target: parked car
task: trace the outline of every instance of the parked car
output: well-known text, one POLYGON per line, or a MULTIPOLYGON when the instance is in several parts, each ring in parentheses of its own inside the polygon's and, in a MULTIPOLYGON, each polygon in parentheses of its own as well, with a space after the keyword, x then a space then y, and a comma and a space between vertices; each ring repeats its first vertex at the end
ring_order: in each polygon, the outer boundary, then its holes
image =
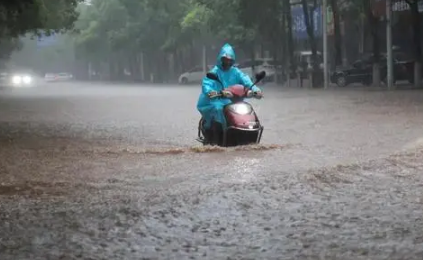
MULTIPOLYGON (((367 54, 360 59, 353 62, 350 66, 344 67, 339 67, 332 73, 330 78, 332 83, 336 83, 340 87, 344 87, 350 84, 359 83, 366 85, 370 85, 372 83, 373 73, 373 54, 367 54)), ((414 81, 414 61, 401 52, 395 52, 393 56, 394 60, 393 61, 394 82, 405 80, 411 83, 414 81)), ((379 65, 381 80, 386 82, 387 72, 387 63, 386 65, 387 58, 386 54, 382 54, 381 56, 379 65)))
POLYGON ((270 58, 259 58, 254 60, 247 60, 234 65, 239 68, 241 71, 250 76, 251 79, 253 80, 255 76, 255 73, 261 71, 265 71, 266 73, 266 77, 263 81, 271 81, 273 78, 275 74, 276 70, 277 67, 281 66, 282 63, 274 60, 270 58), (251 69, 254 65, 255 72, 251 69))
MULTIPOLYGON (((181 84, 200 83, 202 80, 205 76, 205 74, 203 70, 203 66, 199 65, 180 75, 178 82, 181 84)), ((213 65, 209 65, 208 64, 207 69, 210 70, 213 68, 213 65)))
POLYGON ((73 79, 73 75, 69 73, 63 72, 61 73, 46 73, 45 76, 45 81, 50 82, 55 82, 68 81, 72 79, 73 79))

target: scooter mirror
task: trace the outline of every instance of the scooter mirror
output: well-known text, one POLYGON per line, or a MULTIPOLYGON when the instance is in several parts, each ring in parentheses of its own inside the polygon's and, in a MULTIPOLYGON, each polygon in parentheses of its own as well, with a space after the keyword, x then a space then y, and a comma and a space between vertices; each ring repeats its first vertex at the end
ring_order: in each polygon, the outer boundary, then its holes
POLYGON ((255 75, 257 83, 258 82, 262 80, 266 77, 266 72, 264 71, 262 71, 260 72, 255 75))
POLYGON ((210 73, 210 72, 206 74, 206 76, 207 78, 212 80, 219 81, 219 80, 218 76, 214 73, 210 73))

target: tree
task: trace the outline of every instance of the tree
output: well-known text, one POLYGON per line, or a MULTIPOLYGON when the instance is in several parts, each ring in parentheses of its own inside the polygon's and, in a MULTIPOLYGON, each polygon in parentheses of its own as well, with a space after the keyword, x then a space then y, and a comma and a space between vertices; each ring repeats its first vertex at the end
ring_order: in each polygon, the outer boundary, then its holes
POLYGON ((0 58, 4 61, 8 59, 13 51, 20 49, 22 45, 18 37, 27 33, 40 36, 43 34, 49 35, 54 32, 61 32, 71 28, 77 17, 77 13, 75 7, 80 0, 22 0, 18 1, 2 1, 0 4, 0 45, 1 49, 0 54, 0 58))
POLYGON ((360 26, 361 30, 367 27, 370 33, 371 39, 371 43, 373 55, 372 54, 373 71, 372 76, 373 86, 380 86, 381 80, 381 72, 380 68, 381 56, 381 42, 379 32, 379 16, 372 8, 372 1, 366 0, 357 1, 355 0, 348 0, 349 7, 352 9, 358 18, 364 17, 364 21, 367 26, 360 26))
POLYGON ((94 65, 98 71, 102 71, 111 78, 122 79, 124 70, 130 68, 133 79, 138 78, 143 79, 145 74, 153 74, 156 80, 166 80, 166 76, 170 73, 169 63, 171 57, 178 53, 180 49, 184 49, 194 37, 188 29, 184 31, 181 24, 189 6, 187 0, 179 1, 157 0, 116 0, 108 1, 94 0, 90 6, 82 8, 80 17, 76 24, 77 38, 77 52, 81 58, 94 65), (108 70, 104 70, 104 66, 108 66, 108 70))
POLYGON ((194 0, 195 5, 194 10, 201 10, 199 17, 206 12, 208 19, 196 19, 202 22, 201 27, 205 25, 210 33, 216 38, 223 39, 230 42, 240 49, 245 53, 249 54, 253 61, 258 47, 269 50, 275 60, 284 58, 287 52, 284 40, 287 33, 285 16, 283 10, 284 1, 265 0, 260 2, 256 1, 252 1, 234 0, 230 1, 216 0, 212 1, 208 0, 194 0))
MULTIPOLYGON (((286 24, 286 20, 284 12, 284 1, 263 0, 261 1, 240 1, 237 16, 242 26, 247 30, 251 30, 256 39, 252 41, 256 46, 258 45, 263 49, 265 48, 270 51, 275 61, 278 61, 283 59, 287 61, 286 57, 288 52, 285 40, 287 35, 286 24)), ((283 65, 287 65, 285 61, 283 65)))
POLYGON ((4 61, 8 60, 13 52, 21 49, 23 44, 21 40, 17 38, 3 38, 5 39, 0 39, 0 61, 4 61))
POLYGON ((294 50, 295 52, 294 44, 292 28, 293 24, 292 24, 291 3, 287 1, 283 1, 283 13, 285 18, 286 24, 287 35, 286 39, 286 43, 285 43, 287 47, 286 49, 289 59, 288 57, 289 63, 289 70, 288 77, 292 77, 290 76, 294 73, 297 66, 296 62, 294 58, 294 50))
MULTIPOLYGON (((180 23, 182 31, 182 34, 184 34, 186 39, 190 39, 190 41, 197 36, 200 40, 200 42, 203 47, 203 62, 202 66, 203 68, 203 72, 206 72, 208 63, 207 58, 207 45, 211 42, 213 37, 210 32, 209 22, 213 14, 211 10, 204 5, 200 4, 195 1, 189 1, 190 6, 187 10, 185 15, 180 23)), ((183 60, 180 62, 183 63, 183 60)))
POLYGON ((414 67, 414 83, 416 87, 419 87, 421 83, 422 75, 422 58, 421 35, 421 16, 419 12, 419 1, 417 0, 406 0, 406 1, 410 8, 412 23, 413 38, 414 48, 414 54, 415 58, 414 67))
POLYGON ((340 27, 340 23, 339 10, 338 1, 336 0, 330 0, 329 3, 333 13, 334 23, 335 46, 335 65, 337 66, 342 64, 342 37, 340 27))
POLYGON ((219 0, 193 0, 199 6, 206 9, 208 13, 208 18, 205 22, 210 33, 216 38, 222 39, 237 45, 245 50, 250 48, 256 37, 256 30, 247 27, 239 18, 239 12, 242 12, 241 4, 243 0, 233 0, 229 1, 219 0))
MULTIPOLYGON (((183 0, 179 1, 163 0, 113 0, 107 1, 93 0, 91 5, 78 8, 81 14, 76 24, 76 53, 86 64, 90 64, 97 69, 116 78, 121 77, 125 68, 131 68, 132 75, 140 74, 153 75, 156 80, 166 80, 165 75, 172 74, 171 63, 177 61, 179 72, 198 63, 200 50, 206 46, 210 47, 219 42, 227 41, 245 53, 250 54, 253 59, 259 46, 271 53, 276 60, 288 61, 293 66, 295 48, 292 37, 292 16, 289 1, 264 0, 260 2, 256 1, 236 0, 227 1, 221 0, 183 0)), ((343 13, 347 2, 348 8, 360 10, 360 14, 365 14, 372 29, 374 55, 379 52, 378 18, 373 14, 368 0, 355 1, 351 0, 335 1, 329 0, 335 15, 336 64, 342 63, 342 39, 340 31, 340 8, 343 13)), ((319 86, 320 74, 319 63, 317 59, 317 42, 315 32, 315 20, 314 13, 321 1, 315 0, 300 0, 304 11, 304 19, 313 55, 313 86, 319 86)), ((378 64, 379 54, 375 56, 375 69, 378 64)), ((378 68, 375 76, 379 74, 378 68)))
POLYGON ((0 37, 15 37, 30 32, 38 33, 41 31, 46 31, 49 33, 53 31, 58 31, 71 28, 74 21, 76 20, 77 16, 75 9, 77 5, 81 0, 22 0, 18 1, 2 1, 0 4, 0 37))
POLYGON ((319 65, 317 57, 317 45, 314 32, 314 18, 313 16, 315 11, 317 7, 317 0, 313 0, 313 2, 311 6, 309 6, 309 4, 307 0, 302 0, 301 2, 304 15, 304 21, 306 26, 306 30, 308 35, 309 40, 312 53, 312 76, 313 74, 311 85, 312 83, 312 87, 318 87, 321 80, 320 81, 318 77, 319 73, 319 65))

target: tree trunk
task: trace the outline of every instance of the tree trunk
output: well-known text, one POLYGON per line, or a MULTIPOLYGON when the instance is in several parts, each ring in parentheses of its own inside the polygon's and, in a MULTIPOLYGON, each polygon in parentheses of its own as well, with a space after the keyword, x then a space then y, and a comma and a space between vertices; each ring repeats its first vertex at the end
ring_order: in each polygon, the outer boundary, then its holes
POLYGON ((204 76, 208 71, 208 69, 207 64, 208 66, 207 57, 207 47, 205 43, 204 43, 202 47, 202 62, 203 72, 204 76))
POLYGON ((289 52, 287 49, 287 45, 285 44, 284 43, 282 39, 286 39, 287 38, 287 34, 286 27, 287 26, 285 16, 282 8, 282 12, 283 16, 281 21, 280 22, 280 28, 281 36, 283 37, 277 37, 277 45, 274 46, 275 54, 275 77, 275 81, 276 83, 280 82, 283 84, 285 80, 286 71, 285 69, 289 63, 287 59, 283 58, 286 57, 289 52), (278 47, 281 46, 283 47, 278 47), (281 64, 278 63, 280 62, 281 64))
POLYGON ((176 51, 175 58, 175 64, 177 64, 177 66, 175 66, 175 72, 178 76, 180 74, 184 71, 183 54, 183 49, 179 49, 176 51))
POLYGON ((197 65, 198 64, 196 55, 196 51, 195 49, 196 47, 195 42, 192 41, 190 47, 190 59, 189 57, 190 63, 190 68, 191 68, 197 65))
POLYGON ((297 65, 294 58, 294 53, 295 49, 294 48, 294 44, 292 28, 292 21, 291 6, 289 2, 290 1, 283 1, 284 15, 285 15, 287 32, 286 43, 287 47, 288 59, 288 64, 287 77, 290 77, 292 73, 294 75, 297 65))
POLYGON ((337 0, 330 0, 330 5, 332 9, 334 21, 334 26, 335 46, 335 65, 337 66, 342 65, 342 37, 341 32, 339 10, 337 0))
POLYGON ((317 46, 314 33, 314 10, 316 9, 317 5, 317 0, 313 0, 313 8, 309 9, 307 0, 302 0, 302 5, 304 16, 304 20, 306 27, 307 33, 309 38, 311 50, 312 52, 312 75, 313 75, 311 84, 313 88, 318 87, 317 84, 318 83, 317 78, 319 66, 317 58, 317 46))
POLYGON ((133 66, 132 71, 133 69, 133 77, 135 81, 139 81, 140 79, 140 73, 139 69, 140 65, 139 55, 135 55, 133 66))
POLYGON ((363 17, 360 17, 359 24, 359 32, 360 38, 359 42, 358 51, 359 55, 363 55, 364 53, 366 39, 365 35, 366 35, 365 25, 365 21, 364 21, 363 17))
POLYGON ((412 18, 412 25, 414 49, 415 58, 414 67, 414 83, 415 87, 420 87, 421 83, 422 75, 422 57, 421 38, 420 29, 421 19, 420 14, 418 8, 418 0, 409 0, 405 1, 407 2, 410 8, 412 18))
POLYGON ((372 37, 373 57, 373 86, 379 87, 380 85, 381 80, 380 69, 380 41, 378 32, 378 28, 379 22, 378 17, 377 17, 373 14, 371 5, 369 0, 363 0, 363 4, 365 5, 366 15, 369 24, 372 37))
POLYGON ((127 56, 126 60, 127 58, 128 69, 130 73, 130 75, 129 77, 131 81, 136 81, 136 69, 135 71, 136 65, 136 57, 132 55, 128 56, 127 56))
POLYGON ((139 55, 139 67, 140 79, 143 83, 144 82, 146 81, 145 72, 145 57, 144 52, 140 52, 139 55))

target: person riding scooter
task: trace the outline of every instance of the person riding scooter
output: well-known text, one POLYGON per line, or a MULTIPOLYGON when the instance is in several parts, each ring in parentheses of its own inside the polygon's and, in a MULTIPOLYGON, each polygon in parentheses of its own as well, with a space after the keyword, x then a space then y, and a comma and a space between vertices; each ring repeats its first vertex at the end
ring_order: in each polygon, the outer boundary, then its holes
POLYGON ((239 84, 251 89, 259 99, 262 95, 261 89, 256 86, 252 86, 253 84, 249 76, 244 73, 234 66, 236 57, 235 52, 231 45, 225 44, 221 49, 217 59, 217 64, 212 68, 210 72, 216 74, 219 78, 223 85, 206 77, 203 78, 202 85, 202 92, 199 97, 197 108, 204 120, 204 127, 206 130, 206 134, 209 138, 212 133, 212 125, 218 129, 224 125, 225 121, 223 110, 224 106, 232 102, 227 98, 216 98, 219 96, 219 92, 222 92, 223 97, 230 97, 231 93, 225 92, 224 88, 232 85, 239 84))

